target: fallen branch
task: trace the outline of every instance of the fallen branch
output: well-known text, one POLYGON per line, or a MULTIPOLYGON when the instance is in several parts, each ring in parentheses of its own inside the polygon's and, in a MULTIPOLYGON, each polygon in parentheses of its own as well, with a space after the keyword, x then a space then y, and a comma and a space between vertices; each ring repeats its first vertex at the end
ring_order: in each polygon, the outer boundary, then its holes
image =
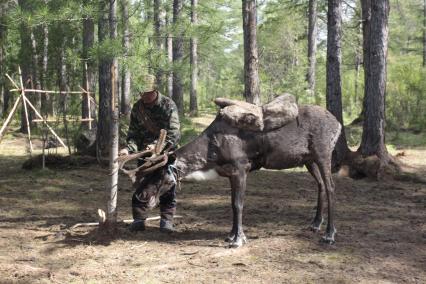
MULTIPOLYGON (((71 229, 70 230, 80 227, 84 227, 99 226, 100 222, 90 222, 88 223, 78 223, 69 228, 71 229)), ((122 220, 116 222, 118 223, 121 223, 128 224, 132 223, 135 220, 131 219, 126 219, 122 220)), ((150 217, 145 220, 147 221, 153 221, 160 220, 161 218, 160 216, 156 216, 154 217, 150 217)), ((184 217, 182 216, 178 215, 173 217, 176 219, 184 217)), ((101 224, 103 223, 102 221, 101 224)))

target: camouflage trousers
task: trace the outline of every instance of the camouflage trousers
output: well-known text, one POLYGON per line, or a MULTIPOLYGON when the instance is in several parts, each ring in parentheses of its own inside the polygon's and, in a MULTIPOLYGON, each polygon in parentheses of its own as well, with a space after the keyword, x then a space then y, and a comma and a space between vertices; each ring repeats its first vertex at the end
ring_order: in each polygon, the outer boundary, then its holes
MULTIPOLYGON (((173 186, 170 190, 164 193, 160 198, 160 209, 161 219, 166 219, 164 220, 172 221, 174 215, 176 211, 176 186, 173 186)), ((138 190, 133 194, 132 201, 132 212, 134 220, 145 220, 148 216, 148 210, 146 202, 142 202, 136 197, 142 189, 138 190)))

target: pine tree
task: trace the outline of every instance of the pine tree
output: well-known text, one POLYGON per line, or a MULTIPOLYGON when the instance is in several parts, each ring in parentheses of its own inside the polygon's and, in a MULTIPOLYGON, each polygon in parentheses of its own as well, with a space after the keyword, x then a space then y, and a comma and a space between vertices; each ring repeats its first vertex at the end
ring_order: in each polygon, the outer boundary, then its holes
MULTIPOLYGON (((190 111, 191 115, 197 115, 198 111, 197 95, 198 73, 198 53, 197 49, 198 45, 198 40, 196 36, 192 36, 190 42, 190 55, 191 75, 190 98, 190 111)), ((198 21, 197 10, 198 0, 191 0, 191 22, 193 26, 196 26, 198 21)))
POLYGON ((245 83, 244 96, 247 102, 253 103, 257 105, 261 104, 260 97, 259 79, 258 70, 258 60, 257 37, 257 15, 256 0, 243 0, 242 3, 243 25, 244 39, 244 81, 245 83))
POLYGON ((173 41, 173 95, 172 97, 178 109, 179 115, 184 115, 184 110, 183 87, 183 79, 181 74, 181 67, 183 56, 183 36, 181 28, 179 25, 181 23, 183 4, 183 0, 173 0, 173 21, 174 27, 176 31, 173 41))
POLYGON ((365 156, 376 155, 380 158, 382 162, 387 162, 388 158, 388 154, 385 144, 385 103, 387 68, 386 62, 388 45, 388 28, 389 4, 389 0, 374 0, 376 1, 363 0, 362 5, 364 19, 368 18, 371 20, 364 22, 364 52, 365 88, 365 115, 362 138, 360 149, 361 153, 365 156))
MULTIPOLYGON (((341 52, 342 30, 342 0, 328 0, 327 25, 327 68, 326 79, 327 83, 326 88, 327 109, 334 115, 343 127, 342 99, 341 64, 341 52)), ((342 126, 342 131, 337 143, 333 155, 333 161, 334 167, 341 165, 349 151, 346 140, 345 131, 342 126)))

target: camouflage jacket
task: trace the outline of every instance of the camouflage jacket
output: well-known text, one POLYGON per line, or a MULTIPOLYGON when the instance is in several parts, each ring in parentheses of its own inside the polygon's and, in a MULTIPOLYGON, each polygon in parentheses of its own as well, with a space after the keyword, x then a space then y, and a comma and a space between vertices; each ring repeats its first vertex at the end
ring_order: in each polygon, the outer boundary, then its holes
POLYGON ((150 107, 145 106, 142 102, 142 100, 138 100, 133 106, 131 113, 131 117, 127 139, 127 149, 131 152, 137 152, 145 149, 147 145, 154 143, 154 141, 158 139, 161 128, 167 130, 166 147, 171 146, 176 147, 180 139, 180 123, 177 108, 174 102, 169 98, 158 93, 158 98, 156 103, 150 107))

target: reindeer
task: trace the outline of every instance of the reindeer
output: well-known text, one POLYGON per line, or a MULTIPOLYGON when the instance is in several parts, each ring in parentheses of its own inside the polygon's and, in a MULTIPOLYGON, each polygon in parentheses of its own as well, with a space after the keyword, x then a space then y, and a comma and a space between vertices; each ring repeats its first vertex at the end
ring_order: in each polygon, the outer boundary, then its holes
MULTIPOLYGON (((221 110, 213 122, 194 140, 173 152, 165 151, 160 155, 158 148, 156 153, 143 152, 127 157, 125 162, 121 162, 120 169, 129 160, 139 157, 153 154, 144 165, 132 171, 125 171, 131 176, 135 187, 143 186, 143 194, 151 208, 157 205, 162 194, 168 190, 182 178, 206 179, 217 176, 228 177, 231 185, 231 194, 233 214, 233 223, 231 231, 225 241, 229 243, 230 247, 240 247, 247 241, 242 224, 242 216, 247 176, 249 172, 262 168, 277 170, 305 166, 314 178, 318 186, 318 198, 315 216, 310 226, 311 230, 315 232, 320 230, 323 219, 323 209, 326 196, 328 203, 328 221, 326 231, 321 241, 331 244, 335 242, 334 209, 334 185, 331 173, 331 161, 333 149, 340 134, 341 126, 332 114, 320 107, 308 105, 299 107, 297 119, 293 119, 282 126, 274 129, 260 131, 244 129, 226 119, 221 110)), ((215 102, 223 107, 220 101, 215 102)), ((234 103, 238 108, 240 103, 234 103)), ((229 107, 229 102, 224 105, 229 107)))

